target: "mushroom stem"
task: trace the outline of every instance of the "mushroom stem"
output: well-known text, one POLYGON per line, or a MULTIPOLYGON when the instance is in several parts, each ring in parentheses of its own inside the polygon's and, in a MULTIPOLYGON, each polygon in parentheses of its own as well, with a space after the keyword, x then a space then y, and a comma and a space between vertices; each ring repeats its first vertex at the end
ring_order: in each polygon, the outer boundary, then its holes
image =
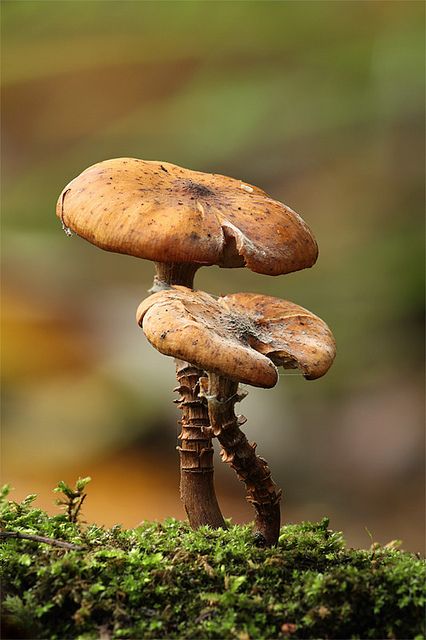
POLYGON ((177 448, 180 454, 181 483, 180 488, 181 496, 191 527, 195 529, 203 525, 208 525, 214 528, 226 528, 215 494, 213 476, 213 450, 211 438, 204 433, 205 428, 209 429, 209 415, 206 401, 198 394, 200 370, 180 360, 176 360, 177 379, 180 385, 176 388, 180 395, 179 399, 175 400, 182 412, 181 431, 179 436, 180 444, 177 448))
MULTIPOLYGON (((204 375, 203 371, 183 361, 176 360, 176 373, 179 386, 175 389, 180 393, 180 398, 175 401, 182 411, 180 442, 181 446, 177 448, 180 454, 180 493, 191 527, 195 529, 206 524, 214 528, 227 528, 219 507, 215 492, 213 478, 213 450, 211 438, 204 433, 203 429, 209 426, 209 417, 206 401, 199 396, 199 378, 204 375)), ((155 262, 156 272, 150 294, 175 285, 182 285, 192 289, 195 273, 201 265, 193 263, 173 263, 155 262)))
POLYGON ((222 448, 221 455, 223 461, 229 464, 236 472, 239 479, 245 483, 247 491, 246 500, 252 504, 256 512, 255 521, 255 532, 257 536, 262 536, 264 543, 268 546, 274 546, 278 541, 280 526, 280 503, 281 491, 274 483, 271 477, 271 473, 266 461, 255 453, 256 443, 249 443, 240 426, 247 420, 242 416, 236 416, 234 410, 235 403, 241 401, 246 394, 238 394, 238 383, 218 374, 208 373, 208 378, 201 378, 202 393, 207 400, 212 434, 217 437, 222 448))
POLYGON ((182 285, 192 290, 195 273, 201 265, 193 263, 155 262, 156 272, 152 288, 150 289, 150 293, 154 293, 163 289, 168 288, 173 285, 182 285))

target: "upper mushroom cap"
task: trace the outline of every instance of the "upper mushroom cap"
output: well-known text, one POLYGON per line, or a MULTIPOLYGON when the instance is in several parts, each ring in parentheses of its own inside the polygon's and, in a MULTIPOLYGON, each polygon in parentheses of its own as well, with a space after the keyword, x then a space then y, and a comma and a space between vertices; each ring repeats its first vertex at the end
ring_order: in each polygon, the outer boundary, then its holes
POLYGON ((85 170, 64 188, 57 202, 57 215, 66 227, 103 249, 162 262, 190 263, 228 267, 246 266, 258 273, 278 275, 310 267, 315 263, 318 253, 316 241, 302 218, 287 206, 271 198, 259 188, 229 177, 192 171, 166 162, 147 161, 131 158, 120 158, 100 162, 85 170))
POLYGON ((156 293, 143 301, 137 310, 137 320, 151 344, 162 353, 187 361, 204 370, 217 373, 240 382, 260 387, 273 387, 278 379, 278 373, 275 365, 287 368, 299 368, 307 379, 314 379, 324 375, 331 365, 335 356, 335 342, 330 330, 322 320, 310 312, 294 303, 259 294, 242 293, 234 294, 217 299, 201 291, 194 291, 178 285, 169 289, 156 293))

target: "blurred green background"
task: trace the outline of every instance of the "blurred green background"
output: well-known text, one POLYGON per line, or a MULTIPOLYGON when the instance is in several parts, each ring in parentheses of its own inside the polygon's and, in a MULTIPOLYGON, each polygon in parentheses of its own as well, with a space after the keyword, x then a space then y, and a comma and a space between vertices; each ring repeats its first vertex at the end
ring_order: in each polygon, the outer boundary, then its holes
MULTIPOLYGON (((15 486, 17 498, 38 491, 40 505, 52 506, 52 488, 60 478, 71 482, 80 474, 94 477, 84 511, 87 520, 133 526, 143 519, 184 516, 179 499, 173 361, 152 350, 134 321, 135 310, 152 283, 152 263, 99 250, 78 237, 66 238, 55 216, 55 202, 63 186, 86 167, 103 159, 125 156, 168 161, 198 170, 227 174, 255 184, 300 212, 313 230, 321 249, 315 268, 275 279, 239 269, 202 268, 195 285, 214 294, 241 291, 263 292, 292 300, 325 318, 337 338, 338 356, 326 378, 308 383, 299 375, 283 375, 275 390, 252 389, 240 409, 248 418, 246 433, 270 464, 275 480, 284 488, 283 515, 288 522, 330 516, 332 527, 342 529, 351 545, 369 546, 369 534, 382 543, 400 537, 407 549, 423 549, 423 399, 424 3, 420 2, 251 2, 3 1, 3 122, 2 259, 3 301, 3 479, 15 486)), ((217 457, 216 486, 224 514, 238 522, 252 518, 242 487, 217 457)))

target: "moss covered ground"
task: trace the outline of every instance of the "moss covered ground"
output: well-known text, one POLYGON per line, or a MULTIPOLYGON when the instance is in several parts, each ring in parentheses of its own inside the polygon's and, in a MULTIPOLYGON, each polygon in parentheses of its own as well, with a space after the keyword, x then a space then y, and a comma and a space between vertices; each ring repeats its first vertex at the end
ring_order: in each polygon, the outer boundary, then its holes
POLYGON ((34 495, 19 503, 9 500, 4 490, 1 515, 2 537, 1 553, 3 638, 74 639, 84 640, 117 638, 138 639, 176 638, 207 639, 330 638, 424 638, 425 564, 418 556, 400 551, 395 542, 383 547, 374 543, 369 550, 346 549, 342 535, 329 529, 327 519, 317 523, 288 524, 282 528, 278 546, 270 549, 256 546, 249 526, 231 526, 226 530, 201 529, 193 532, 186 523, 170 519, 162 523, 148 522, 133 530, 124 530, 119 526, 109 529, 79 523, 77 516, 81 501, 65 491, 65 512, 52 517, 33 505, 34 495), (66 549, 49 543, 6 536, 5 533, 45 537, 74 544, 77 548, 66 549))

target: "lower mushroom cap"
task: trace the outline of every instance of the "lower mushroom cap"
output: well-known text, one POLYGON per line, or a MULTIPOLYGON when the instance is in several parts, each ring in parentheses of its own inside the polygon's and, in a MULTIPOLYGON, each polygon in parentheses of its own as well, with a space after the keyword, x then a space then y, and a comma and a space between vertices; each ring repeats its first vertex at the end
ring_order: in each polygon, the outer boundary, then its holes
POLYGON ((191 363, 204 370, 218 373, 228 377, 254 386, 271 387, 275 385, 278 379, 278 372, 271 360, 240 341, 231 327, 232 316, 227 317, 219 303, 207 294, 190 290, 183 287, 177 287, 154 294, 141 304, 137 313, 138 322, 142 327, 147 338, 156 349, 162 353, 191 363))
POLYGON ((287 368, 299 368, 307 379, 314 379, 324 375, 331 365, 335 356, 335 342, 330 330, 322 320, 310 312, 294 303, 259 294, 239 293, 216 299, 206 293, 177 286, 152 295, 142 302, 137 311, 137 320, 151 344, 163 354, 185 360, 207 371, 215 372, 243 383, 266 388, 274 386, 278 379, 278 373, 275 365, 287 368))

